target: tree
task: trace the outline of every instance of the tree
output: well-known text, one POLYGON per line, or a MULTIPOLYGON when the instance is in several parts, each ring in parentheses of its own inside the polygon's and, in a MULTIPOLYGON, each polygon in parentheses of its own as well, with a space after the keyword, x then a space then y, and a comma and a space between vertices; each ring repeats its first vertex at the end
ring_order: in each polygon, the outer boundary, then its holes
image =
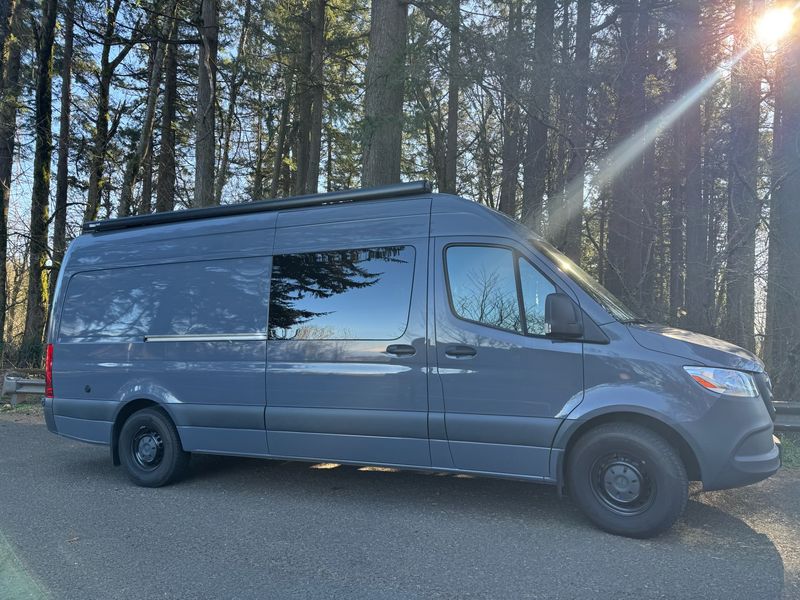
MULTIPOLYGON (((682 188, 686 233, 685 325, 690 329, 703 332, 709 329, 708 312, 711 299, 710 291, 707 230, 708 214, 702 188, 702 101, 698 99, 687 108, 680 123, 679 154, 682 161, 683 184, 682 188)), ((701 15, 699 0, 679 0, 677 6, 678 28, 676 40, 677 53, 677 74, 679 91, 683 94, 703 78, 703 50, 700 20, 701 15)))
POLYGON ((195 157, 195 176, 194 207, 212 206, 215 202, 214 189, 216 92, 218 35, 218 0, 201 0, 201 10, 198 25, 200 35, 196 124, 195 157))
POLYGON ((284 97, 281 105, 281 109, 273 168, 273 174, 270 186, 270 198, 277 198, 282 172, 284 155, 289 127, 290 110, 292 99, 294 84, 292 76, 288 71, 284 74, 285 86, 284 97))
POLYGON ((543 216, 543 207, 546 184, 548 141, 550 118, 554 36, 554 22, 555 2, 551 0, 536 0, 535 31, 533 50, 533 63, 530 74, 530 97, 527 106, 527 134, 523 170, 523 221, 533 230, 540 230, 543 216))
POLYGON ((509 0, 508 27, 503 59, 504 76, 503 81, 503 97, 505 108, 503 119, 502 169, 500 187, 499 210, 516 219, 518 209, 517 200, 518 175, 519 171, 520 121, 520 90, 521 70, 519 57, 523 46, 522 21, 521 13, 522 7, 520 0, 509 0))
POLYGON ((327 0, 313 0, 310 13, 310 67, 309 72, 310 76, 312 108, 311 113, 311 125, 309 133, 309 150, 307 174, 305 193, 316 193, 318 189, 318 184, 320 169, 324 104, 324 63, 326 12, 327 0))
POLYGON ((779 66, 775 81, 775 115, 773 124, 772 189, 770 208, 768 297, 767 304, 766 356, 773 379, 776 398, 797 399, 800 392, 800 374, 797 367, 800 356, 800 234, 800 204, 797 199, 800 195, 800 22, 796 21, 793 30, 779 53, 779 66))
POLYGON ((761 204, 758 195, 758 165, 761 89, 760 59, 755 49, 746 52, 751 41, 754 16, 764 3, 757 0, 755 7, 750 0, 736 0, 734 18, 734 54, 748 52, 732 69, 730 94, 731 98, 730 120, 731 142, 729 157, 727 233, 727 263, 724 275, 726 305, 722 330, 728 340, 754 351, 755 273, 756 232, 761 212, 761 204))
MULTIPOLYGON (((641 236, 642 190, 636 188, 641 176, 641 160, 638 156, 616 176, 612 184, 608 219, 607 274, 604 282, 608 289, 620 297, 637 301, 642 269, 639 241, 641 236)), ((617 146, 630 142, 642 121, 644 112, 644 79, 640 74, 639 62, 642 51, 642 40, 637 29, 637 23, 643 18, 648 8, 644 0, 640 11, 639 0, 621 0, 619 6, 620 27, 619 54, 621 66, 615 89, 617 100, 614 137, 617 146)))
POLYGON ((132 214, 134 188, 142 165, 147 160, 152 149, 152 133, 155 125, 156 111, 156 104, 161 83, 161 74, 164 61, 166 40, 172 28, 172 22, 176 17, 177 0, 172 0, 166 11, 165 23, 159 29, 156 18, 152 29, 155 37, 154 48, 152 55, 152 68, 149 73, 145 110, 141 130, 134 150, 126 162, 121 192, 119 212, 120 216, 127 216, 132 214))
POLYGON ((30 216, 30 254, 26 322, 20 357, 23 363, 34 365, 40 362, 42 350, 42 342, 46 317, 48 295, 46 262, 48 258, 49 195, 52 146, 51 120, 52 114, 52 61, 58 0, 43 0, 41 23, 37 33, 37 75, 35 95, 35 124, 36 144, 33 168, 33 183, 30 216))
MULTIPOLYGON (((119 121, 115 121, 114 127, 110 130, 109 108, 112 79, 116 70, 122 63, 141 36, 138 22, 133 25, 131 38, 121 38, 117 31, 117 20, 123 0, 107 0, 104 12, 105 22, 101 42, 99 72, 97 90, 97 101, 93 140, 91 146, 89 162, 89 178, 86 209, 84 215, 84 221, 92 221, 97 219, 101 198, 105 190, 107 182, 104 176, 104 166, 109 141, 119 121), (115 58, 111 58, 112 48, 119 48, 115 58)), ((125 111, 120 109, 119 114, 125 111)))
POLYGON ((448 55, 448 66, 449 72, 447 110, 447 125, 443 183, 440 192, 456 194, 457 190, 458 129, 459 119, 459 98, 462 82, 461 51, 461 0, 450 0, 449 7, 449 23, 450 41, 448 55))
POLYGON ((156 206, 156 212, 174 211, 176 190, 176 164, 175 123, 177 106, 178 52, 177 36, 178 32, 178 18, 171 20, 168 35, 164 71, 165 71, 162 101, 162 111, 160 129, 160 146, 157 173, 156 206))
POLYGON ((74 33, 75 0, 67 0, 64 11, 64 42, 61 73, 61 98, 60 105, 55 207, 53 217, 54 221, 52 266, 50 274, 50 297, 52 297, 61 265, 66 249, 68 174, 68 167, 70 143, 72 65, 74 33))
POLYGON ((567 162, 564 214, 555 220, 563 229, 563 251, 572 259, 579 263, 581 259, 581 233, 585 180, 585 168, 587 157, 587 147, 589 140, 587 133, 589 78, 590 74, 591 39, 591 0, 578 0, 577 7, 574 72, 572 100, 572 119, 569 130, 570 152, 567 162))
POLYGON ((373 0, 371 8, 371 25, 369 39, 369 54, 366 67, 363 136, 362 185, 366 187, 400 182, 406 45, 407 41, 407 4, 399 0, 373 0))
POLYGON ((20 93, 21 41, 21 23, 25 16, 26 2, 15 1, 8 4, 0 25, 2 38, 0 45, 0 204, 2 212, 0 216, 0 334, 6 331, 6 320, 8 292, 7 288, 8 236, 8 217, 17 122, 18 97, 20 93))
POLYGON ((244 0, 244 10, 236 56, 233 61, 227 109, 223 125, 223 137, 220 163, 217 175, 214 204, 221 204, 223 191, 228 178, 231 139, 233 130, 239 93, 248 73, 245 67, 245 53, 249 34, 252 8, 251 7, 252 0, 244 0))

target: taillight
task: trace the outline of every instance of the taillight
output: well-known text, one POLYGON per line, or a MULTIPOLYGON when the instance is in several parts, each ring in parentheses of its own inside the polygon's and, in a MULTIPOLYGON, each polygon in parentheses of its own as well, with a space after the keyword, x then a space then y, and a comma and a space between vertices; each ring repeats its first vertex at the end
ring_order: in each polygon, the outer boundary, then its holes
POLYGON ((48 398, 54 398, 53 385, 53 375, 52 371, 53 367, 53 344, 48 344, 46 350, 45 373, 45 396, 48 398))

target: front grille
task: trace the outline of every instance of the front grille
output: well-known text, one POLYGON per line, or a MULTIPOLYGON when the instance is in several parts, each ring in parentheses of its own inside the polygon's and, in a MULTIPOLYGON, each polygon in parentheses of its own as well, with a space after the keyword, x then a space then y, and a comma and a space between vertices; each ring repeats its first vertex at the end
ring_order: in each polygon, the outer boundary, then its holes
POLYGON ((766 372, 762 372, 753 374, 758 390, 765 405, 773 421, 775 420, 775 409, 773 405, 773 398, 771 382, 766 372))

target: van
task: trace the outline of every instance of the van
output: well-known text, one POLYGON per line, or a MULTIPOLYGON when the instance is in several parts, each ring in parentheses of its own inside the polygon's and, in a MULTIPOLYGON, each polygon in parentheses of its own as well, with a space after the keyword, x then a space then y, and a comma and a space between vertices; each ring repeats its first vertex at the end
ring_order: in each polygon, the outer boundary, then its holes
POLYGON ((668 529, 686 507, 689 481, 699 480, 706 491, 741 486, 772 476, 781 464, 773 430, 770 381, 758 357, 721 340, 645 321, 544 240, 498 212, 460 197, 432 193, 426 181, 375 188, 91 222, 69 248, 56 286, 47 340, 45 416, 50 432, 109 447, 114 465, 122 464, 133 483, 156 488, 175 480, 186 471, 190 453, 329 462, 498 477, 553 484, 566 491, 598 527, 616 534, 646 538, 668 529))

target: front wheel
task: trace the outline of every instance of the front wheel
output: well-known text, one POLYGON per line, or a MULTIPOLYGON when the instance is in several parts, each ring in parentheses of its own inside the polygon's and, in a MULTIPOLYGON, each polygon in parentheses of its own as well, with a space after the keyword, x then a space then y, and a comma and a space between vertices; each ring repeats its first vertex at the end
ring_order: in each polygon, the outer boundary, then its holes
POLYGON ((630 423, 607 423, 591 430, 581 437, 569 453, 567 467, 567 481, 569 493, 584 512, 598 527, 614 534, 640 538, 652 537, 668 529, 683 512, 688 500, 688 480, 685 467, 678 453, 664 438, 648 428, 630 423))
POLYGON ((177 479, 183 475, 189 463, 189 454, 183 450, 176 430, 169 418, 160 410, 153 408, 146 408, 133 413, 125 422, 120 432, 118 446, 120 459, 129 477, 135 484, 146 487, 160 487, 177 479))

